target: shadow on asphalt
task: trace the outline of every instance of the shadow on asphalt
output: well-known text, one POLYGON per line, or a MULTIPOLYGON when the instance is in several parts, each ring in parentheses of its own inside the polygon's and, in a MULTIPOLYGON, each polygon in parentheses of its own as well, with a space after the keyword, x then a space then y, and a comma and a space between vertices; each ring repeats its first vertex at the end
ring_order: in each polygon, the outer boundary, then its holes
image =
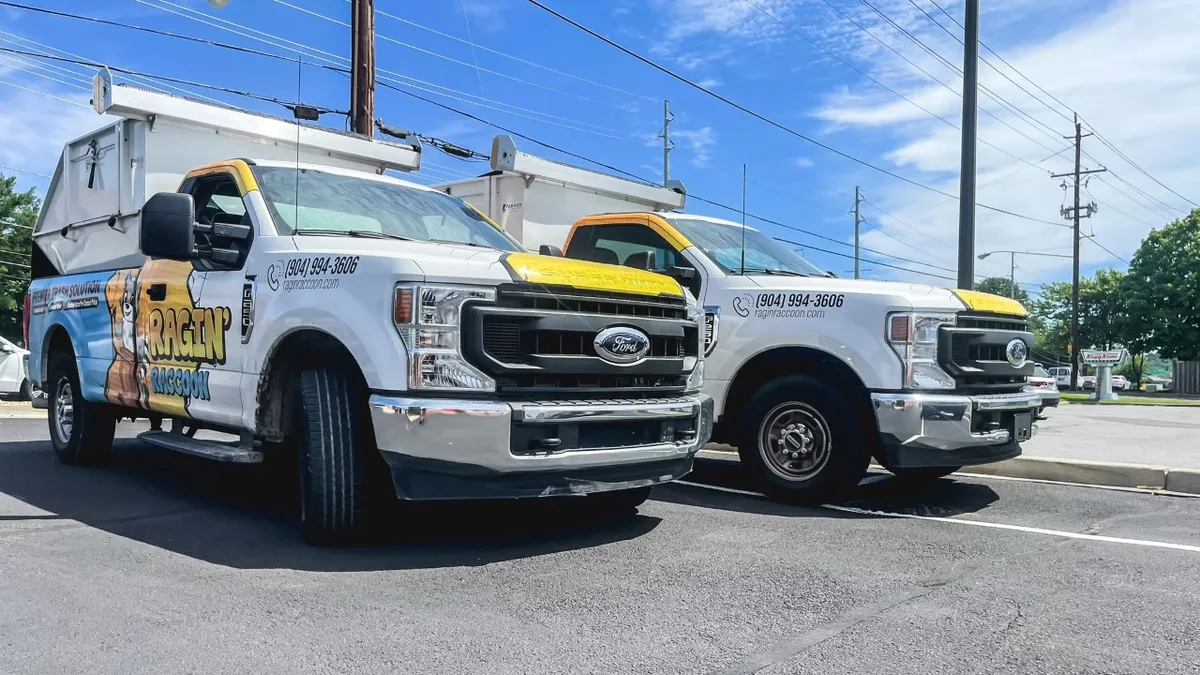
MULTIPOLYGON (((399 527, 382 526, 366 547, 321 550, 304 544, 299 537, 294 482, 281 480, 266 467, 226 465, 155 449, 136 441, 118 440, 110 460, 98 467, 68 467, 58 463, 48 442, 0 443, 0 492, 55 515, 7 516, 4 521, 34 521, 73 520, 104 531, 215 564, 239 568, 279 568, 312 571, 370 571, 480 565, 591 547, 637 538, 653 530, 661 520, 641 515, 606 517, 577 507, 575 500, 545 500, 396 504, 382 520, 399 527)), ((72 523, 38 524, 39 531, 79 527, 72 523)))
MULTIPOLYGON (((901 480, 889 473, 871 473, 840 504, 866 510, 900 514, 947 517, 982 511, 1000 498, 989 485, 962 481, 953 476, 922 484, 901 480)), ((765 498, 703 489, 680 484, 658 487, 651 498, 660 501, 758 514, 826 518, 861 518, 866 516, 813 507, 794 506, 770 502, 765 498)), ((755 490, 746 473, 737 460, 717 460, 697 458, 693 472, 682 480, 692 483, 742 490, 755 490)))

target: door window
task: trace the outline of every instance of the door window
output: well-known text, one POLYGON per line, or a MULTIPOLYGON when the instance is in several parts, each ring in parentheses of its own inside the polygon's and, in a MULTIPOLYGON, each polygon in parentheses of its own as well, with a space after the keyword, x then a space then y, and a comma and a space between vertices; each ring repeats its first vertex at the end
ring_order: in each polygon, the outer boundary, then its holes
POLYGON ((247 207, 242 198, 236 182, 230 174, 215 174, 194 179, 185 190, 193 196, 195 205, 197 222, 204 225, 244 225, 250 227, 251 236, 244 239, 240 238, 197 233, 197 246, 205 246, 232 249, 239 253, 238 261, 232 265, 215 264, 207 260, 200 261, 200 265, 208 269, 239 269, 243 266, 252 240, 253 226, 247 207))

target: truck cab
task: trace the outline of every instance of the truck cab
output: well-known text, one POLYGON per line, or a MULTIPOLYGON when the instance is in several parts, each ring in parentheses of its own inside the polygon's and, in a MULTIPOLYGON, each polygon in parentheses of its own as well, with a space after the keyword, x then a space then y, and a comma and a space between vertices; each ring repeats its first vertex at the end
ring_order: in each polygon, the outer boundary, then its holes
POLYGON ((116 85, 107 72, 97 76, 94 106, 119 120, 66 145, 34 232, 33 280, 26 303, 30 377, 48 392, 50 438, 60 460, 73 465, 102 461, 112 446, 117 419, 148 419, 152 427, 138 438, 161 448, 230 463, 297 462, 303 535, 315 544, 360 540, 390 494, 405 500, 573 497, 607 508, 632 509, 647 498, 651 486, 687 474, 697 449, 711 436, 712 400, 702 393, 702 311, 675 280, 645 270, 532 254, 485 215, 453 196, 383 173, 419 170, 420 145, 399 145, 116 85))
MULTIPOLYGON (((1034 366, 1028 357, 1033 340, 1025 310, 1018 302, 989 294, 915 284, 834 278, 804 259, 794 247, 743 224, 671 210, 619 210, 645 202, 645 185, 622 195, 614 177, 582 178, 513 151, 514 160, 496 168, 525 178, 530 187, 520 200, 523 211, 563 214, 575 189, 608 195, 608 212, 577 216, 560 247, 567 258, 637 267, 672 276, 700 300, 705 312, 705 392, 714 398, 717 422, 713 440, 735 446, 761 491, 778 500, 806 502, 840 498, 859 482, 872 458, 902 478, 930 479, 966 466, 1014 458, 1034 432, 1041 398, 1024 388, 1034 366), (554 200, 550 186, 565 185, 554 200)), ((444 187, 452 193, 469 191, 469 180, 444 187)), ((670 190, 659 188, 658 203, 668 203, 670 190)))

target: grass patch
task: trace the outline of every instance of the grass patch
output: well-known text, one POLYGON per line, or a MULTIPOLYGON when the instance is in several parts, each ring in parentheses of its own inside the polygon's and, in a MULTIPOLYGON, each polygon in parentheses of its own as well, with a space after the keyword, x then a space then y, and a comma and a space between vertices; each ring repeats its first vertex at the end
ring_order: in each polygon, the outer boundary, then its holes
POLYGON ((1105 405, 1165 406, 1200 407, 1200 400, 1133 396, 1124 396, 1118 393, 1119 399, 1115 400, 1093 401, 1088 393, 1070 392, 1062 392, 1061 401, 1076 403, 1087 403, 1105 405))

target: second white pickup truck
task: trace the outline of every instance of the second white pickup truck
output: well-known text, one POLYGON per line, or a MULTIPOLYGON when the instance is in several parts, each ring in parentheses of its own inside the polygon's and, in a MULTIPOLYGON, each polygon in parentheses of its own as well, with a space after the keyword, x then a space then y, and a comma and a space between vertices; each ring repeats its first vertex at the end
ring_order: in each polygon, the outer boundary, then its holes
POLYGON ((963 466, 993 462, 1018 456, 1021 443, 1034 435, 1041 397, 1026 389, 1026 378, 1034 372, 1026 310, 1016 301, 988 294, 916 284, 832 278, 789 246, 753 228, 725 220, 679 213, 684 201, 682 185, 656 188, 519 153, 510 137, 498 137, 493 143, 491 174, 440 186, 491 214, 511 232, 539 234, 545 246, 560 246, 567 257, 650 269, 676 278, 703 302, 706 314, 706 393, 714 398, 718 418, 713 440, 735 445, 761 491, 778 500, 811 502, 839 498, 860 481, 872 457, 898 475, 920 480, 946 475, 963 466))

